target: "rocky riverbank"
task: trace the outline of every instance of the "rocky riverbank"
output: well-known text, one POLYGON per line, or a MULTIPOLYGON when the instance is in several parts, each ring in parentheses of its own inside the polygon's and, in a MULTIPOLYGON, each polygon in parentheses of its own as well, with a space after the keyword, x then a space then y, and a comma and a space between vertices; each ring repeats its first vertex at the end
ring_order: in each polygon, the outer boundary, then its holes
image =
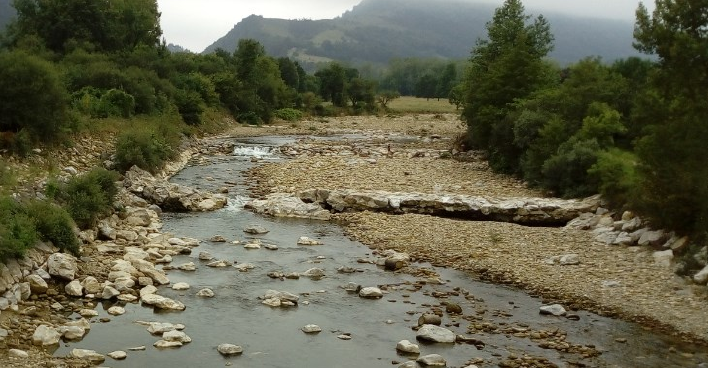
MULTIPOLYGON (((633 230, 624 233, 621 214, 595 208, 584 217, 594 221, 593 225, 552 228, 527 227, 503 222, 464 221, 417 214, 395 215, 370 211, 335 215, 346 224, 349 235, 376 249, 393 249, 409 253, 416 259, 471 272, 473 277, 517 285, 551 301, 557 301, 571 308, 582 308, 639 322, 651 327, 675 332, 686 338, 707 341, 707 290, 700 275, 699 286, 690 278, 678 277, 673 271, 678 260, 672 258, 672 250, 678 239, 663 233, 637 248, 642 220, 626 213, 627 220, 634 224, 633 230), (559 262, 565 255, 573 255, 573 263, 559 262)), ((452 144, 461 127, 454 119, 435 119, 429 115, 429 128, 404 130, 397 119, 374 119, 377 132, 357 131, 362 134, 372 134, 372 140, 352 141, 334 146, 307 140, 285 148, 283 152, 295 158, 284 162, 266 164, 252 171, 254 193, 264 198, 271 193, 301 193, 313 188, 328 191, 356 190, 363 191, 383 190, 388 192, 479 196, 489 198, 543 197, 543 193, 527 189, 524 184, 511 178, 491 173, 485 162, 474 156, 450 159, 458 154, 452 144), (381 133, 391 123, 394 132, 414 133, 416 139, 406 141, 396 135, 386 136, 381 133)))
MULTIPOLYGON (((238 127, 229 136, 248 136, 282 134, 345 134, 354 137, 334 146, 310 137, 281 149, 292 160, 262 165, 251 172, 252 191, 259 196, 281 192, 314 205, 313 210, 343 223, 348 233, 385 256, 390 249, 409 254, 406 262, 395 261, 385 267, 435 278, 434 274, 418 267, 405 267, 409 261, 422 261, 470 272, 472 277, 517 285, 571 310, 582 308, 639 321, 651 327, 663 327, 693 339, 706 340, 707 310, 706 288, 674 275, 672 256, 657 257, 657 248, 673 249, 679 240, 665 235, 641 235, 642 223, 630 215, 625 218, 590 205, 587 213, 565 227, 530 227, 501 222, 466 221, 414 213, 391 214, 370 211, 334 214, 314 197, 292 195, 314 188, 335 192, 344 190, 418 193, 424 197, 471 196, 490 199, 529 198, 554 201, 538 191, 527 189, 522 182, 491 173, 479 155, 459 153, 454 146, 455 138, 462 133, 462 125, 452 116, 423 115, 381 118, 347 118, 301 123, 297 126, 238 127), (632 239, 629 243, 617 241, 623 233, 632 239)), ((135 169, 126 175, 118 200, 119 212, 101 222, 97 230, 82 232, 83 252, 79 258, 65 257, 49 246, 40 247, 27 258, 0 270, 7 306, 0 302, 0 365, 10 367, 62 366, 81 367, 98 365, 103 355, 79 350, 65 358, 52 357, 50 348, 63 339, 80 339, 90 327, 91 311, 103 300, 139 301, 156 308, 183 309, 179 302, 157 295, 154 286, 171 283, 164 270, 172 268, 190 269, 190 264, 166 266, 174 255, 190 253, 199 242, 195 239, 175 238, 161 232, 160 214, 163 208, 203 211, 223 207, 222 197, 172 185, 162 180, 180 169, 194 155, 232 152, 233 146, 216 137, 190 144, 177 161, 155 178, 135 169), (68 317, 73 311, 85 317, 77 322, 68 317)), ((73 175, 107 158, 95 152, 80 160, 82 149, 68 155, 71 164, 62 164, 64 175, 73 175)), ((188 338, 174 325, 162 344, 169 345, 188 338)), ((89 149, 110 149, 110 143, 88 142, 89 149)), ((117 350, 114 359, 126 356, 117 350)), ((121 309, 112 309, 110 313, 120 315, 121 309)))

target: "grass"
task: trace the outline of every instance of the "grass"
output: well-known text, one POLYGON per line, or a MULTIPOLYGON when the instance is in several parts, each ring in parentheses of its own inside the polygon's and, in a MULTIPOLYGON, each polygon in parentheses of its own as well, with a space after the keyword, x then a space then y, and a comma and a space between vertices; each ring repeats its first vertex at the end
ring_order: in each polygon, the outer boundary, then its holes
POLYGON ((462 111, 456 109, 454 105, 450 104, 447 99, 429 99, 406 96, 402 96, 389 102, 388 107, 391 112, 402 113, 459 113, 462 111))

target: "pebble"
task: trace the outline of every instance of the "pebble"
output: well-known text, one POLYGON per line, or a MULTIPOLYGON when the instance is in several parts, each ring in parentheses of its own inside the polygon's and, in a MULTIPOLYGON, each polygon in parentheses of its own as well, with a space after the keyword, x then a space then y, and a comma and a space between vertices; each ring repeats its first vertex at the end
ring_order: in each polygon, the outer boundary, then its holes
POLYGON ((222 344, 221 344, 217 347, 217 351, 221 354, 225 356, 229 356, 238 355, 243 353, 243 349, 241 346, 226 343, 222 344))
POLYGON ((304 333, 311 334, 318 333, 322 331, 322 329, 317 325, 313 324, 309 324, 301 328, 301 329, 304 333))

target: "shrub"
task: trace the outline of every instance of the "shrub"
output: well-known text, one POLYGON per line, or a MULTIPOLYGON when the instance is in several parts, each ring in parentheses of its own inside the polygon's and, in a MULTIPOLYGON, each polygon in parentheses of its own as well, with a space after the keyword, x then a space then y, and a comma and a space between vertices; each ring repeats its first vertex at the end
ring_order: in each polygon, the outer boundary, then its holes
POLYGON ((303 115, 302 111, 296 109, 290 108, 283 108, 285 109, 280 109, 275 111, 274 114, 275 117, 283 120, 290 121, 297 121, 301 119, 302 119, 303 115))
POLYGON ((117 192, 114 182, 117 180, 117 174, 102 168, 96 168, 91 171, 83 175, 72 178, 65 185, 57 184, 48 185, 47 190, 47 195, 58 199, 66 208, 68 212, 79 227, 85 229, 94 226, 98 220, 100 216, 110 213, 114 197, 117 192))
POLYGON ((39 237, 44 241, 51 241, 54 245, 63 250, 70 252, 76 256, 79 252, 79 241, 74 231, 75 224, 70 215, 66 210, 57 205, 47 201, 41 201, 35 200, 26 204, 26 212, 28 217, 32 219, 39 237))
POLYGON ((571 139, 559 147, 559 152, 545 161, 542 167, 543 183, 544 187, 552 190, 557 194, 567 198, 574 197, 588 196, 596 193, 598 184, 588 173, 588 169, 592 167, 596 162, 598 153, 600 150, 598 143, 595 139, 578 141, 571 139))
POLYGON ((174 150, 169 142, 170 137, 165 135, 143 130, 130 130, 118 136, 116 146, 116 166, 120 171, 124 172, 134 165, 153 173, 157 172, 164 164, 166 160, 172 158, 174 154, 174 150))
POLYGON ((197 125, 201 124, 201 115, 204 111, 202 98, 200 96, 197 92, 189 90, 179 90, 175 97, 175 103, 184 122, 188 125, 197 125))
POLYGON ((638 187, 638 175, 636 170, 637 158, 633 153, 615 148, 607 151, 603 151, 599 153, 597 162, 588 171, 589 175, 595 178, 599 183, 599 191, 608 202, 614 207, 620 208, 628 204, 630 198, 634 188, 638 187))
POLYGON ((5 261, 9 259, 22 257, 29 248, 33 246, 38 241, 37 232, 34 223, 24 212, 20 204, 10 197, 6 196, 0 199, 0 261, 5 261))
POLYGON ((117 116, 127 118, 134 114, 135 106, 135 100, 133 96, 118 89, 110 89, 101 96, 99 103, 99 112, 102 116, 100 117, 117 116))
POLYGON ((237 121, 242 124, 256 125, 260 125, 261 120, 257 113, 250 111, 238 115, 237 117, 237 121))

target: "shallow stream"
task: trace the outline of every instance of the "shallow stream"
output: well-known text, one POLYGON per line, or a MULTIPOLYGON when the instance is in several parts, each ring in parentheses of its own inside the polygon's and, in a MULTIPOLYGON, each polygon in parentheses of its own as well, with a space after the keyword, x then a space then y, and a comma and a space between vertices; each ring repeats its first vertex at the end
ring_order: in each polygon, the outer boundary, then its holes
POLYGON ((185 282, 192 286, 188 291, 174 291, 168 286, 160 287, 158 293, 183 302, 188 308, 182 312, 157 313, 150 308, 128 303, 124 316, 112 317, 105 312, 113 303, 99 305, 99 317, 110 317, 110 323, 92 323, 92 330, 82 341, 63 345, 55 354, 66 355, 74 348, 93 349, 103 354, 145 345, 145 351, 128 351, 128 359, 121 361, 107 360, 103 365, 114 367, 268 367, 389 367, 409 359, 396 353, 395 346, 401 340, 416 341, 416 332, 412 330, 421 314, 440 304, 434 293, 452 293, 446 299, 459 304, 467 316, 479 311, 483 322, 532 330, 562 330, 567 332, 566 341, 572 344, 591 345, 602 353, 593 359, 542 348, 529 338, 500 333, 466 334, 469 321, 444 313, 443 324, 456 333, 476 338, 486 344, 482 351, 469 344, 421 344, 421 355, 436 353, 442 355, 451 367, 462 367, 473 358, 485 359, 478 367, 492 367, 512 354, 519 356, 526 354, 545 358, 559 366, 622 367, 694 367, 706 362, 705 352, 699 347, 676 345, 671 337, 649 332, 637 325, 578 311, 579 321, 539 315, 541 301, 517 290, 475 281, 463 273, 422 264, 415 265, 435 270, 446 283, 424 285, 419 291, 412 285, 422 278, 386 271, 381 267, 357 260, 376 260, 369 248, 344 236, 338 225, 319 221, 267 218, 242 209, 248 194, 242 173, 254 164, 252 157, 262 160, 278 159, 277 146, 294 139, 281 137, 264 137, 241 142, 234 155, 207 157, 207 162, 189 166, 172 178, 173 182, 210 190, 230 185, 230 205, 225 209, 209 213, 163 214, 164 230, 180 237, 193 237, 203 241, 191 254, 173 257, 173 266, 192 261, 198 266, 195 272, 172 270, 167 272, 172 283, 185 282), (160 350, 152 346, 159 338, 148 333, 145 326, 133 323, 138 320, 181 323, 193 341, 179 348, 160 350), (274 308, 261 304, 259 297, 270 289, 300 294, 299 306, 287 308, 274 308), (388 293, 378 300, 363 299, 341 287, 349 282, 369 286, 387 285, 388 293), (318 280, 302 277, 298 280, 269 278, 269 271, 302 272, 314 267, 324 269, 326 277, 318 280), (207 251, 218 259, 240 264, 251 263, 256 267, 246 273, 233 267, 211 268, 197 258, 199 253, 207 251), (245 350, 241 356, 223 358, 215 349, 221 343, 240 345, 245 350), (243 240, 259 238, 263 244, 278 245, 277 250, 243 248, 243 240), (250 236, 241 230, 254 223, 271 231, 264 235, 250 236), (304 246, 295 244, 301 235, 320 240, 324 245, 304 246), (304 334, 300 329, 307 324, 317 324, 323 329, 318 335, 304 334), (206 286, 215 292, 215 298, 198 298, 195 293, 206 286), (208 240, 218 234, 229 240, 219 243, 208 240), (356 268, 355 273, 338 273, 340 267, 356 268), (347 332, 352 340, 337 338, 347 332), (475 298, 463 298, 464 289, 475 298), (231 244, 238 239, 242 244, 231 244))

